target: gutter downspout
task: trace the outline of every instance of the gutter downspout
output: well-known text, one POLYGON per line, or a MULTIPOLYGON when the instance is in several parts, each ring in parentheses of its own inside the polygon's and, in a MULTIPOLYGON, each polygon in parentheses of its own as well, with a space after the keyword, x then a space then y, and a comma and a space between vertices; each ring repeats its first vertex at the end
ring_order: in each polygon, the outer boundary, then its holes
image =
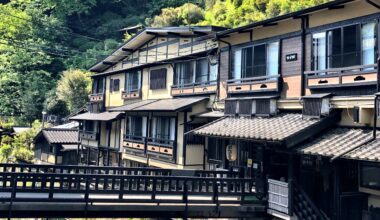
POLYGON ((374 103, 373 120, 373 134, 371 138, 359 144, 353 148, 345 151, 335 156, 330 159, 330 162, 332 162, 337 159, 350 152, 375 140, 376 140, 377 136, 377 111, 378 99, 380 95, 379 91, 380 89, 380 56, 377 60, 377 89, 376 87, 377 93, 375 93, 374 103))

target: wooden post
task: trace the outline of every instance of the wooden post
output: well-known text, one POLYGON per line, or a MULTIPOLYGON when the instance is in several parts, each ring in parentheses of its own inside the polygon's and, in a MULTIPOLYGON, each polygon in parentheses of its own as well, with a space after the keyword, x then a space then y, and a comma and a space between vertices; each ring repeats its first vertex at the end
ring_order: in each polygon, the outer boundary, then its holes
POLYGON ((87 147, 87 165, 89 165, 90 157, 90 147, 87 147))
POLYGON ((294 198, 293 193, 293 188, 294 170, 294 156, 293 154, 289 154, 288 157, 288 214, 289 216, 293 216, 293 202, 294 198))

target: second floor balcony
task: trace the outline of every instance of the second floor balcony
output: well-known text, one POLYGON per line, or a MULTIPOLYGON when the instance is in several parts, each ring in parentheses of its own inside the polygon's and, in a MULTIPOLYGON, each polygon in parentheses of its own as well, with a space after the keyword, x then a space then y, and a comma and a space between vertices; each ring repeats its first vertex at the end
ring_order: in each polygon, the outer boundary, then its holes
POLYGON ((209 94, 216 93, 217 89, 217 82, 218 81, 214 80, 213 81, 201 82, 192 83, 177 85, 173 85, 171 88, 171 95, 174 96, 181 96, 192 95, 205 94, 209 94))
POLYGON ((126 153, 140 156, 144 157, 148 156, 171 161, 175 159, 175 155, 176 145, 174 140, 155 138, 149 137, 145 137, 133 135, 124 135, 123 144, 124 149, 126 153))
POLYGON ((134 89, 132 90, 126 90, 122 91, 122 94, 121 95, 123 100, 126 100, 139 99, 143 96, 142 95, 141 89, 134 89))
POLYGON ((89 99, 90 103, 94 103, 103 102, 104 100, 104 93, 94 93, 89 95, 89 99))
POLYGON ((246 78, 236 79, 232 79, 227 81, 227 90, 229 94, 242 93, 251 93, 272 92, 279 92, 280 84, 280 75, 266 75, 268 76, 263 76, 246 78))
POLYGON ((362 65, 346 67, 338 68, 331 68, 322 70, 308 71, 304 73, 306 77, 307 87, 309 89, 315 89, 332 88, 345 87, 360 86, 375 85, 377 82, 377 64, 371 64, 369 65, 362 65))
POLYGON ((98 140, 99 136, 97 132, 91 131, 83 131, 83 130, 79 132, 80 138, 83 140, 89 140, 94 141, 98 140))

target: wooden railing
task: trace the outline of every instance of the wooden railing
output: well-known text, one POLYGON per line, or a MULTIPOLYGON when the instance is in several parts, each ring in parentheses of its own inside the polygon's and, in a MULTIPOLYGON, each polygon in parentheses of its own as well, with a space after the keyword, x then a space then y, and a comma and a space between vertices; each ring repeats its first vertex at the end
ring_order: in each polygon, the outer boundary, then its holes
POLYGON ((376 84, 378 79, 377 78, 377 64, 371 64, 369 65, 363 65, 347 67, 339 68, 333 68, 321 70, 311 71, 305 71, 304 74, 306 75, 307 87, 312 89, 315 88, 333 87, 346 86, 351 86, 372 84, 376 84))
POLYGON ((148 137, 147 140, 147 153, 151 155, 160 157, 168 159, 173 160, 175 159, 176 147, 176 142, 173 140, 156 138, 148 137))
POLYGON ((230 178, 238 178, 242 175, 240 173, 232 171, 226 171, 220 170, 216 171, 202 170, 175 170, 171 169, 151 168, 136 168, 101 166, 90 166, 68 165, 48 165, 26 164, 14 164, 0 163, 0 173, 41 173, 86 174, 97 174, 120 175, 136 175, 159 176, 190 176, 197 177, 230 178))
POLYGON ((121 95, 122 97, 122 99, 126 100, 137 99, 141 98, 142 92, 141 94, 141 89, 137 89, 133 90, 127 91, 122 91, 121 95))
POLYGON ((87 131, 82 131, 84 130, 80 131, 79 130, 80 136, 81 139, 92 140, 97 140, 98 138, 98 134, 97 132, 87 131))
POLYGON ((0 197, 0 202, 26 202, 30 203, 37 202, 83 203, 88 204, 93 202, 110 203, 182 203, 186 204, 190 203, 215 204, 247 204, 261 202, 257 200, 246 200, 245 196, 255 196, 254 183, 251 179, 229 178, 196 177, 182 176, 159 176, 131 175, 106 175, 98 174, 86 175, 82 174, 32 173, 14 173, 2 172, 0 175, 0 191, 4 196, 0 197), (219 199, 226 195, 229 199, 219 199))
POLYGON ((142 155, 143 157, 146 153, 146 137, 139 136, 133 135, 125 134, 123 140, 123 146, 125 150, 129 153, 133 153, 133 154, 137 153, 140 157, 142 155))
POLYGON ((177 85, 173 85, 171 88, 171 92, 172 96, 194 95, 199 94, 206 94, 215 93, 217 89, 217 82, 218 81, 214 80, 212 81, 200 82, 177 85))
POLYGON ((278 92, 279 90, 280 75, 273 75, 269 76, 252 77, 248 78, 236 79, 227 80, 227 89, 228 93, 245 93, 266 92, 278 92))
POLYGON ((89 97, 89 101, 92 102, 100 102, 104 101, 104 93, 93 93, 95 94, 90 94, 89 97))

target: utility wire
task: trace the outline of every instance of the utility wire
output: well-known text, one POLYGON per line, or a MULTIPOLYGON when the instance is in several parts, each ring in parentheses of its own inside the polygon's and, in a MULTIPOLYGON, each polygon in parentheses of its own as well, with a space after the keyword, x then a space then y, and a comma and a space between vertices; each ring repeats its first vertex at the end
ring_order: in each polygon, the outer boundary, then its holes
MULTIPOLYGON (((76 36, 86 38, 94 41, 103 42, 103 40, 88 36, 85 35, 72 32, 68 31, 71 30, 67 28, 62 26, 57 26, 60 27, 60 30, 56 27, 52 26, 49 26, 44 23, 46 21, 44 21, 40 19, 37 24, 40 25, 44 25, 47 27, 54 29, 58 31, 64 31, 67 35, 76 36)), ((17 16, 9 13, 3 10, 0 10, 0 14, 6 15, 6 16, 15 18, 26 21, 32 24, 35 24, 32 20, 17 16)))

